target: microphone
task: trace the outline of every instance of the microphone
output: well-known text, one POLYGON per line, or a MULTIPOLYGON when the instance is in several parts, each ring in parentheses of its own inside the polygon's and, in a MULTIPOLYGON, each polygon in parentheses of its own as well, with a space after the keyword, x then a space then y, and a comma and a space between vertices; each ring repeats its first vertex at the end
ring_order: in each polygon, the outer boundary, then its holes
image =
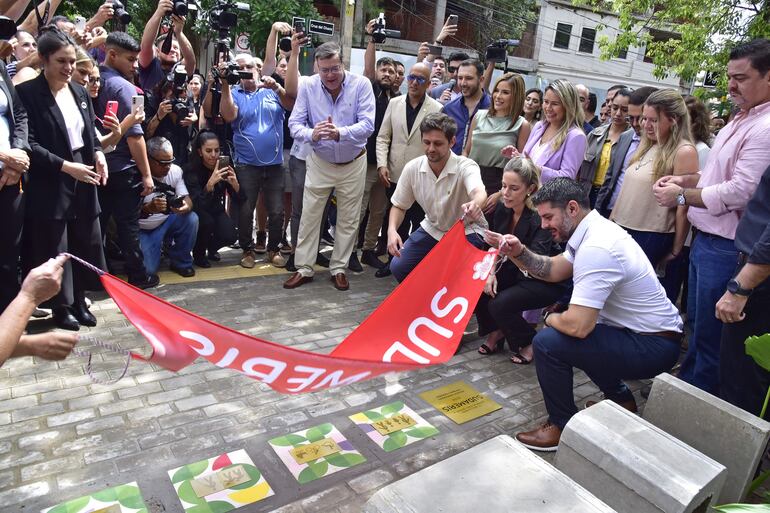
POLYGON ((447 83, 449 84, 448 89, 450 92, 453 91, 454 88, 456 83, 456 79, 452 79, 447 83))

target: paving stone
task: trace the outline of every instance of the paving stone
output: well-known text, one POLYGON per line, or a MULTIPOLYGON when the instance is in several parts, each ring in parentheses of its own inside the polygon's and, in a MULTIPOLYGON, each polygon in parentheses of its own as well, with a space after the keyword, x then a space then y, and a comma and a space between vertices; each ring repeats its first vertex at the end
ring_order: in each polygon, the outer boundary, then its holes
POLYGON ((192 455, 199 454, 203 451, 210 448, 215 447, 221 444, 221 439, 214 434, 207 434, 191 439, 185 439, 173 443, 169 446, 171 450, 177 457, 184 458, 188 458, 192 455))
POLYGON ((158 393, 147 395, 147 400, 150 405, 153 405, 172 402, 181 399, 186 398, 192 395, 192 390, 188 387, 179 388, 179 389, 158 393))
POLYGON ((143 407, 144 405, 140 398, 135 398, 133 399, 117 401, 110 404, 103 405, 98 408, 100 415, 105 416, 128 411, 143 407))
POLYGON ((58 457, 64 455, 75 452, 79 452, 87 449, 98 448, 104 444, 104 440, 102 434, 92 435, 79 438, 56 445, 53 449, 53 455, 58 457))
POLYGON ((200 408, 206 406, 216 403, 217 399, 213 395, 209 394, 204 394, 206 395, 197 396, 184 399, 177 401, 176 400, 174 404, 179 411, 183 411, 200 408))
POLYGON ((45 457, 42 452, 34 451, 29 451, 31 452, 10 453, 0 458, 0 470, 31 464, 43 460, 45 457))
POLYGON ((158 419, 161 427, 165 429, 191 423, 199 420, 205 417, 202 410, 192 410, 184 412, 166 416, 158 419))
POLYGON ((76 431, 78 435, 85 435, 94 432, 119 427, 125 425, 125 420, 122 416, 116 415, 118 416, 103 417, 93 421, 82 423, 76 426, 76 431))
POLYGON ((33 384, 17 386, 11 388, 11 394, 14 398, 37 394, 62 389, 62 384, 60 379, 53 379, 42 382, 38 382, 33 384))
POLYGON ((203 408, 204 413, 209 417, 213 417, 235 413, 236 413, 246 408, 246 405, 240 401, 236 401, 231 403, 224 403, 214 404, 210 406, 203 408))
POLYGON ((1 401, 0 402, 0 412, 17 410, 24 409, 34 406, 38 404, 38 398, 35 396, 27 396, 23 397, 1 401))
POLYGON ((19 410, 15 410, 11 412, 12 419, 14 423, 20 422, 25 420, 37 418, 60 413, 64 411, 64 405, 60 402, 40 406, 25 408, 19 410))
POLYGON ((95 411, 91 408, 81 410, 71 411, 61 414, 47 417, 47 422, 49 427, 55 427, 74 423, 93 418, 95 417, 95 411))
MULTIPOLYGON (((71 469, 56 476, 56 483, 60 491, 66 491, 72 488, 76 488, 91 487, 95 484, 111 476, 117 475, 117 470, 114 461, 100 461, 102 462, 92 463, 86 467, 81 469, 71 469)), ((68 491, 67 496, 61 498, 65 501, 67 497, 73 497, 68 491)))
POLYGON ((356 493, 361 494, 379 488, 393 480, 394 476, 386 470, 379 469, 357 477, 352 479, 347 483, 356 493))
POLYGON ((27 482, 54 474, 60 472, 64 469, 76 468, 81 462, 79 457, 72 456, 68 457, 47 460, 43 462, 27 466, 21 468, 21 478, 23 482, 27 482))
POLYGON ((52 445, 54 441, 62 437, 62 431, 54 430, 41 433, 36 433, 31 435, 20 437, 17 442, 19 449, 45 449, 52 445))
POLYGON ((154 381, 152 382, 135 385, 129 388, 121 389, 117 391, 118 397, 123 400, 148 394, 161 391, 162 389, 160 382, 154 381))
POLYGON ((175 429, 163 430, 139 438, 138 442, 141 448, 145 449, 178 441, 186 438, 186 434, 182 428, 176 428, 175 429))
POLYGON ((139 451, 139 445, 134 440, 124 440, 122 441, 113 443, 102 446, 92 450, 85 451, 84 456, 84 460, 87 465, 97 462, 113 459, 123 455, 134 453, 139 451))
POLYGON ((48 482, 42 481, 37 481, 37 482, 25 484, 19 487, 0 492, 0 507, 3 507, 22 503, 30 499, 48 494, 50 490, 50 486, 48 482))
POLYGON ((343 483, 324 490, 318 493, 304 499, 300 503, 302 510, 307 513, 311 513, 327 511, 333 507, 351 498, 354 494, 343 483))
POLYGON ((11 451, 12 446, 11 442, 7 441, 3 441, 5 442, 0 442, 0 454, 4 454, 11 451))
POLYGON ((75 387, 43 393, 40 396, 40 403, 47 403, 69 399, 73 399, 85 396, 90 393, 87 386, 83 385, 84 386, 75 387))
POLYGON ((17 484, 17 479, 14 471, 8 471, 0 472, 0 489, 6 489, 16 484, 17 484))
POLYGON ((132 411, 127 414, 130 422, 135 423, 146 421, 148 419, 161 417, 172 414, 173 410, 169 404, 161 404, 159 405, 132 411))

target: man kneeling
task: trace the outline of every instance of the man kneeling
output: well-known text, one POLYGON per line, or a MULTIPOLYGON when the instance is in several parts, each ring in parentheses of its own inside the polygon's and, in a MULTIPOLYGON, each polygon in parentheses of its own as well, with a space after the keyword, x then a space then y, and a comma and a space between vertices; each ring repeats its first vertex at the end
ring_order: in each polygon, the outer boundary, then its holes
POLYGON ((391 200, 392 204, 388 228, 388 250, 394 257, 389 265, 394 276, 400 283, 408 275, 462 216, 466 214, 465 227, 466 239, 480 249, 483 245, 482 237, 474 231, 472 224, 477 223, 482 229, 488 226, 481 209, 487 198, 479 167, 473 160, 455 154, 451 151, 456 139, 457 123, 444 113, 431 113, 424 118, 420 125, 424 156, 413 159, 404 167, 391 200), (419 228, 412 233, 404 244, 398 232, 406 213, 416 200, 426 214, 419 228))
POLYGON ((636 411, 635 399, 622 379, 647 379, 672 368, 679 356, 683 324, 676 307, 670 302, 651 265, 640 247, 622 228, 590 209, 588 196, 579 183, 567 178, 556 178, 543 186, 531 199, 540 216, 543 228, 550 230, 555 241, 566 242, 566 252, 554 257, 535 254, 522 245, 515 236, 488 232, 486 240, 533 277, 552 283, 574 278, 574 287, 568 311, 546 314, 544 321, 545 328, 536 335, 533 342, 537 374, 549 417, 546 423, 534 431, 519 433, 515 438, 533 450, 556 451, 563 427, 577 411, 573 394, 573 366, 583 370, 608 398, 632 411, 636 411))
POLYGON ((159 266, 162 247, 166 242, 171 269, 184 277, 190 277, 195 275, 191 253, 197 235, 198 217, 192 210, 192 202, 183 179, 182 169, 174 163, 173 145, 164 137, 154 137, 147 142, 150 169, 155 188, 153 193, 145 197, 139 222, 140 232, 140 243, 147 272, 151 274, 156 273, 159 266))

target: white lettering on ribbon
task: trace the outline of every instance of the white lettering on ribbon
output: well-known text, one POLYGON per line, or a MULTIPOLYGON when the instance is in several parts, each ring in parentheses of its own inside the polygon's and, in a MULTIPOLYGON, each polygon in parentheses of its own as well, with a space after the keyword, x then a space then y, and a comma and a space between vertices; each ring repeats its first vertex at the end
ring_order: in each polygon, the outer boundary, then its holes
POLYGON ((290 378, 285 381, 289 384, 298 384, 298 386, 287 390, 291 392, 298 392, 308 387, 320 376, 326 372, 326 369, 299 365, 294 367, 294 371, 309 374, 305 377, 290 378))
POLYGON ((383 362, 392 362, 393 355, 398 352, 417 363, 422 364, 426 364, 430 363, 430 360, 418 354, 407 347, 399 341, 395 341, 383 356, 383 362))
POLYGON ((282 372, 286 369, 287 363, 263 357, 255 357, 249 359, 244 362, 242 368, 244 373, 247 375, 255 378, 262 382, 269 384, 279 377, 282 372), (259 372, 254 369, 258 366, 265 366, 272 367, 272 370, 268 373, 259 372))
POLYGON ((447 293, 447 288, 444 287, 436 293, 432 299, 431 304, 431 310, 433 314, 439 318, 443 318, 448 315, 455 306, 460 306, 460 311, 453 321, 456 324, 460 322, 467 312, 469 304, 466 298, 458 297, 453 299, 442 309, 438 306, 438 302, 443 295, 447 293))
POLYGON ((179 335, 185 338, 198 342, 201 346, 200 348, 191 345, 192 349, 202 356, 209 356, 213 355, 215 351, 215 347, 212 341, 203 335, 193 332, 184 330, 179 332, 179 335))
POLYGON ((440 355, 440 350, 426 342, 418 336, 416 332, 418 327, 425 326, 434 332, 446 338, 450 338, 452 335, 452 331, 439 325, 434 321, 425 317, 420 317, 412 321, 408 329, 408 336, 410 341, 424 351, 432 356, 436 357, 440 355))

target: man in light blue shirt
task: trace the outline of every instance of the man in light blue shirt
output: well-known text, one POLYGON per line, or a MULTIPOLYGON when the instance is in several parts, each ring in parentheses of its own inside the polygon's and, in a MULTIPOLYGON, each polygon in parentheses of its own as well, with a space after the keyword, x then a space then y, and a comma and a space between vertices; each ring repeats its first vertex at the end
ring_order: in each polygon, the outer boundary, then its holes
MULTIPOLYGON (((236 174, 243 196, 238 217, 239 243, 243 253, 240 265, 246 268, 253 268, 256 261, 255 243, 252 236, 254 213, 260 192, 264 194, 268 217, 267 261, 277 267, 285 267, 286 261, 279 251, 279 244, 283 238, 284 215, 283 206, 284 174, 282 169, 283 157, 283 130, 284 110, 293 108, 298 80, 298 68, 296 59, 291 59, 287 72, 285 89, 271 77, 261 77, 253 56, 241 53, 235 58, 242 72, 251 73, 251 78, 242 78, 239 87, 232 89, 226 80, 222 79, 222 93, 220 105, 221 117, 232 126, 234 151, 233 156, 236 174)), ((227 72, 225 62, 219 68, 223 75, 227 72)), ((296 58, 294 49, 291 54, 296 58)))
POLYGON ((315 59, 319 74, 304 80, 288 123, 293 138, 297 141, 309 144, 313 150, 308 157, 303 206, 295 257, 296 273, 284 284, 284 288, 292 289, 312 280, 319 239, 319 229, 325 205, 331 191, 335 190, 337 206, 337 221, 334 247, 330 263, 333 285, 339 290, 347 290, 349 286, 345 270, 355 244, 366 174, 366 140, 374 132, 375 100, 370 79, 344 71, 340 46, 328 41, 315 50, 315 59))

